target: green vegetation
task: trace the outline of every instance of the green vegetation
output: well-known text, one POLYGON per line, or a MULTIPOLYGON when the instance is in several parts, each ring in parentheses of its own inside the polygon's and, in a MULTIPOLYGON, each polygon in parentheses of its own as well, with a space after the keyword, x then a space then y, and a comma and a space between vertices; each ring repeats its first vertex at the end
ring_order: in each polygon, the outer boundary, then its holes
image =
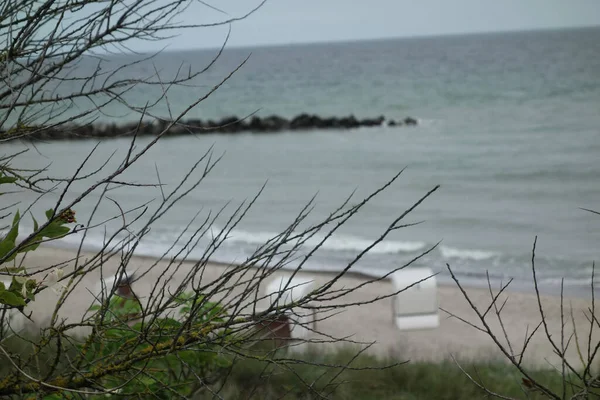
MULTIPOLYGON (((279 367, 267 368, 259 361, 245 360, 235 364, 230 377, 223 390, 224 398, 247 398, 251 395, 257 399, 318 399, 320 395, 308 392, 306 384, 314 386, 319 394, 328 393, 327 398, 336 399, 449 399, 478 399, 486 397, 486 393, 472 382, 451 360, 439 363, 427 362, 412 362, 394 365, 398 360, 382 360, 372 356, 362 355, 356 358, 350 365, 351 369, 331 368, 324 365, 343 365, 356 356, 356 351, 346 349, 328 355, 306 354, 299 358, 321 366, 299 364, 288 370, 279 367), (333 383, 329 383, 332 378, 339 374, 333 383)), ((464 363, 464 370, 479 382, 483 383, 489 391, 515 398, 528 398, 535 399, 548 398, 535 391, 530 390, 523 384, 522 377, 514 368, 502 361, 474 364, 464 363)), ((538 382, 557 392, 560 391, 562 379, 558 372, 551 370, 539 370, 532 373, 538 382)), ((569 389, 568 396, 573 393, 569 389)))
MULTIPOLYGON (((255 359, 244 359, 231 363, 224 360, 221 367, 225 373, 221 379, 211 385, 213 393, 208 391, 189 398, 202 399, 224 398, 229 399, 316 399, 324 397, 334 399, 404 399, 408 400, 425 399, 478 399, 486 397, 486 393, 475 385, 451 360, 439 363, 425 362, 398 363, 399 360, 386 360, 363 354, 355 358, 357 350, 349 347, 327 354, 312 352, 295 355, 297 364, 284 366, 255 359), (342 368, 352 360, 347 369, 342 368)), ((467 362, 461 363, 466 372, 492 392, 515 398, 546 399, 538 391, 531 391, 523 384, 522 376, 503 360, 484 363, 473 364, 467 362)), ((538 382, 557 392, 561 391, 561 377, 558 372, 548 369, 531 372, 538 382)), ((26 341, 13 338, 7 345, 12 348, 12 352, 25 357, 32 350, 26 341)), ((45 365, 53 360, 55 352, 46 352, 38 357, 38 362, 45 365)), ((144 395, 141 387, 136 398, 171 398, 168 393, 157 397, 157 393, 144 395)), ((11 370, 3 359, 0 365, 0 375, 4 375, 11 370)), ((150 382, 151 378, 143 378, 137 383, 150 382)), ((62 366, 67 370, 66 362, 67 353, 62 366)), ((104 398, 105 394, 88 398, 104 398)), ((63 398, 49 396, 45 399, 63 398)), ((162 362, 168 364, 167 357, 162 362)), ((156 369, 146 368, 150 372, 156 369)))

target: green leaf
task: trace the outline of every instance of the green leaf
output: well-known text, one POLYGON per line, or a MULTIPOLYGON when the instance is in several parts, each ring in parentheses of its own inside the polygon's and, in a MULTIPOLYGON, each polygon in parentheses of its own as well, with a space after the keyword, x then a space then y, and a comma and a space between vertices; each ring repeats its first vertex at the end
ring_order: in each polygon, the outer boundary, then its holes
POLYGON ((126 300, 123 306, 123 312, 126 314, 130 314, 137 313, 141 312, 141 308, 140 304, 137 300, 133 299, 126 299, 126 300))
POLYGON ((51 220, 54 215, 54 210, 52 209, 50 209, 46 211, 45 214, 47 218, 47 220, 51 220))
POLYGON ((17 178, 15 177, 4 176, 0 176, 0 184, 6 184, 13 183, 17 181, 17 178))
MULTIPOLYGON (((23 248, 20 252, 26 252, 36 250, 39 246, 44 238, 56 239, 62 237, 70 232, 70 228, 63 226, 64 222, 60 220, 53 221, 47 226, 40 231, 31 241, 27 246, 23 248)), ((34 232, 39 229, 38 221, 32 216, 34 227, 34 232)), ((46 210, 46 216, 52 215, 52 210, 46 210)))
POLYGON ((222 356, 219 356, 214 359, 215 364, 219 367, 223 368, 227 368, 231 366, 231 361, 226 358, 222 356))
POLYGON ((21 274, 19 273, 24 272, 27 270, 23 267, 3 267, 1 272, 5 272, 12 275, 21 274))
POLYGON ((180 328, 182 324, 178 321, 172 318, 161 318, 157 323, 160 327, 162 329, 178 329, 180 328))
POLYGON ((31 301, 35 300, 35 298, 34 291, 37 286, 37 281, 34 279, 28 279, 25 283, 25 285, 27 289, 27 299, 31 300, 31 301))
POLYGON ((15 293, 9 291, 3 290, 5 291, 0 291, 0 303, 11 306, 25 306, 26 304, 25 300, 21 297, 15 293))
MULTIPOLYGON (((37 235, 31 240, 30 244, 29 244, 19 251, 19 253, 27 252, 36 250, 39 246, 41 244, 37 241, 40 241, 44 238, 37 235)), ((39 226, 37 220, 33 216, 32 214, 33 226, 33 231, 36 233, 39 228, 39 226)))
POLYGON ((22 277, 18 277, 20 279, 18 279, 17 280, 17 276, 12 275, 12 280, 10 286, 8 290, 15 293, 20 293, 24 282, 22 277))
POLYGON ((17 210, 13 219, 12 227, 5 239, 9 239, 13 242, 15 242, 18 236, 18 227, 20 220, 20 214, 18 210, 17 210))
MULTIPOLYGON (((11 250, 15 248, 15 244, 10 242, 10 241, 3 240, 0 244, 0 258, 2 258, 6 256, 11 250)), ((16 253, 15 252, 12 256, 5 260, 3 261, 8 262, 12 260, 16 257, 16 253)))
POLYGON ((149 386, 156 383, 156 379, 150 376, 143 376, 139 378, 138 377, 139 382, 143 385, 145 386, 149 386))
POLYGON ((61 226, 60 222, 54 221, 42 230, 39 234, 40 237, 55 238, 63 236, 69 233, 70 229, 67 227, 61 226))
POLYGON ((135 324, 130 328, 134 331, 139 332, 142 330, 142 329, 144 325, 142 322, 139 322, 135 324))
MULTIPOLYGON (((16 241, 18 234, 18 226, 20 219, 20 215, 18 210, 14 215, 12 226, 10 230, 0 243, 0 258, 5 257, 10 251, 16 247, 16 241)), ((10 261, 16 257, 16 253, 15 253, 4 262, 10 261)))

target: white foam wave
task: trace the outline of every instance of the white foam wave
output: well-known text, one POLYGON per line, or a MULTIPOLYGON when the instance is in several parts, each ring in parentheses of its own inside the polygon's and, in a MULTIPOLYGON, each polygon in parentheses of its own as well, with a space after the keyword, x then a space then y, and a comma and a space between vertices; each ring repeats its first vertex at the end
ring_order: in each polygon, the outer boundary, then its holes
MULTIPOLYGON (((321 247, 323 250, 356 252, 364 250, 373 243, 373 240, 347 235, 334 235, 326 240, 321 247)), ((425 248, 426 243, 422 242, 384 240, 369 250, 369 254, 390 254, 415 252, 425 248)), ((228 241, 242 243, 253 245, 262 245, 267 241, 277 236, 277 234, 272 232, 249 232, 241 230, 234 230, 229 235, 228 241)), ((326 236, 320 235, 316 235, 305 241, 305 246, 309 247, 313 247, 319 244, 326 236)))
POLYGON ((479 261, 493 258, 499 255, 499 254, 495 252, 489 251, 470 249, 462 249, 445 246, 440 246, 440 251, 441 255, 445 258, 452 258, 472 260, 479 261))
MULTIPOLYGON (((173 231, 154 232, 143 238, 136 250, 139 255, 157 256, 162 254, 170 247, 177 238, 179 232, 173 231)), ((348 235, 333 235, 325 240, 320 249, 333 252, 351 252, 356 253, 364 250, 372 244, 374 240, 348 235)), ((260 246, 271 240, 281 240, 278 233, 265 231, 259 232, 253 232, 242 230, 232 230, 224 241, 224 246, 232 250, 231 244, 238 244, 252 246, 260 246)), ((369 254, 383 255, 388 254, 411 253, 425 249, 427 243, 416 241, 406 241, 384 240, 369 250, 369 254)), ((103 247, 107 238, 102 231, 88 231, 83 247, 88 250, 97 250, 103 247)), ((71 248, 79 246, 83 233, 81 232, 76 234, 67 236, 54 243, 55 246, 71 248)), ((212 232, 208 232, 205 237, 197 243, 197 248, 192 251, 196 254, 201 254, 211 238, 222 233, 220 228, 213 225, 212 232)), ((315 247, 326 237, 322 234, 317 234, 304 242, 304 247, 308 249, 315 247)), ((180 239, 178 243, 168 254, 173 255, 189 240, 189 235, 180 239)), ((123 239, 123 234, 111 242, 113 246, 123 239)), ((296 241, 290 241, 289 246, 295 245, 296 241)))
POLYGON ((417 118, 418 124, 418 126, 425 127, 430 127, 438 125, 444 121, 440 119, 426 118, 417 118))
POLYGON ((563 284, 567 287, 572 286, 585 287, 589 287, 591 284, 591 277, 585 278, 557 278, 559 277, 551 278, 543 278, 543 276, 540 280, 541 283, 554 286, 559 286, 563 284))

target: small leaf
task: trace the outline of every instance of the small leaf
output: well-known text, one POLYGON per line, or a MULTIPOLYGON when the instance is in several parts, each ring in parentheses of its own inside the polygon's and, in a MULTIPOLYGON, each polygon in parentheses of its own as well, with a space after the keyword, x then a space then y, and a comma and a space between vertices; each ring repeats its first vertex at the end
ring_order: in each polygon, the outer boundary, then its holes
POLYGON ((27 270, 23 267, 3 267, 1 272, 5 272, 9 274, 14 275, 18 274, 22 272, 24 272, 27 270))
POLYGON ((25 306, 26 304, 25 300, 23 298, 12 292, 4 290, 6 291, 0 291, 0 303, 11 306, 25 306))
MULTIPOLYGON (((20 219, 20 215, 18 210, 14 215, 12 226, 10 230, 6 236, 0 242, 0 258, 4 257, 12 250, 17 246, 15 242, 18 236, 18 226, 20 219)), ((16 257, 16 252, 13 255, 4 261, 6 262, 10 261, 16 257)))
POLYGON ((12 227, 5 239, 8 239, 14 242, 15 242, 18 236, 18 230, 20 219, 20 214, 18 210, 17 210, 13 219, 12 227))
POLYGON ((52 223, 51 223, 40 232, 39 236, 44 237, 51 238, 55 238, 63 236, 67 234, 71 230, 67 227, 64 227, 60 225, 61 224, 56 221, 52 223))
POLYGON ((26 283, 27 281, 27 277, 21 276, 13 276, 13 279, 17 281, 18 283, 22 285, 26 283))
POLYGON ((36 299, 35 298, 34 291, 37 286, 37 281, 34 279, 29 279, 25 282, 25 286, 27 290, 26 294, 26 298, 32 301, 36 299))
MULTIPOLYGON (((15 248, 15 244, 8 241, 4 241, 0 242, 0 259, 6 256, 11 250, 15 248)), ((13 255, 5 260, 3 261, 8 262, 15 258, 16 254, 15 252, 13 255)))
POLYGON ((16 177, 0 176, 0 184, 6 184, 13 183, 17 181, 17 179, 16 177))
MULTIPOLYGON (((39 246, 40 245, 39 241, 40 241, 44 238, 37 235, 30 241, 30 244, 29 244, 20 250, 19 253, 27 252, 36 250, 39 246)), ((39 226, 37 220, 33 216, 32 214, 33 226, 33 232, 37 232, 39 228, 39 226)))
POLYGON ((179 329, 181 326, 181 322, 171 318, 162 318, 159 323, 161 328, 164 329, 179 329))
POLYGON ((156 383, 156 381, 153 377, 149 376, 143 376, 140 378, 138 378, 139 382, 144 385, 147 386, 149 386, 155 383, 156 383))
POLYGON ((214 359, 216 365, 223 368, 227 368, 231 366, 231 362, 227 359, 225 357, 219 356, 214 359))
POLYGON ((13 292, 18 292, 22 290, 23 284, 26 280, 27 279, 23 280, 23 277, 13 275, 12 278, 9 290, 13 292))

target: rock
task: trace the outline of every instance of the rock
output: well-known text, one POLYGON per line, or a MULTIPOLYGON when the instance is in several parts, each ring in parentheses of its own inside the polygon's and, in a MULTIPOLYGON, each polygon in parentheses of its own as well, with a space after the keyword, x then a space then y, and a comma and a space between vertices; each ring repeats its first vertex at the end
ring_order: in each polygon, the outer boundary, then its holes
MULTIPOLYGON (((276 115, 272 115, 262 118, 255 115, 248 119, 242 121, 236 116, 225 117, 219 120, 203 120, 196 118, 183 121, 171 127, 166 135, 170 136, 192 134, 254 132, 278 132, 286 130, 339 129, 350 129, 360 127, 371 127, 382 126, 386 121, 384 115, 376 118, 366 118, 359 120, 353 115, 345 117, 322 117, 313 114, 303 113, 289 120, 276 115)), ((116 123, 100 124, 73 125, 57 128, 45 129, 36 133, 29 138, 33 139, 54 140, 96 138, 108 138, 124 136, 131 136, 137 131, 137 135, 155 136, 160 134, 170 125, 170 121, 160 120, 140 123, 138 121, 117 125, 116 123)), ((413 126, 418 124, 417 119, 407 116, 404 120, 386 120, 389 127, 406 125, 413 126)))
POLYGON ((364 119, 360 121, 360 126, 369 127, 371 127, 380 126, 383 121, 382 119, 378 118, 376 119, 364 119))
POLYGON ((339 128, 340 126, 339 121, 338 119, 334 117, 329 117, 331 118, 327 118, 321 119, 319 127, 325 129, 332 129, 339 128))
POLYGON ((152 134, 156 136, 160 134, 168 127, 169 123, 169 122, 162 120, 157 120, 153 121, 153 132, 152 134))
POLYGON ((230 133, 235 133, 240 131, 239 127, 240 125, 240 120, 239 118, 235 116, 230 116, 232 117, 228 117, 224 118, 219 122, 217 130, 221 132, 230 133))
POLYGON ((266 118, 262 120, 262 132, 274 132, 283 130, 289 127, 289 122, 285 119, 275 115, 273 115, 266 118))
POLYGON ((167 135, 172 136, 178 136, 180 135, 189 134, 189 130, 185 127, 179 124, 175 124, 177 125, 172 126, 167 133, 167 135))
POLYGON ((313 118, 310 115, 303 113, 292 119, 290 123, 290 129, 294 130, 303 129, 308 129, 314 126, 313 124, 314 122, 313 118))
POLYGON ((200 134, 205 133, 204 125, 202 120, 198 119, 190 119, 192 120, 188 120, 183 123, 187 129, 188 132, 192 134, 200 134))
POLYGON ((261 132, 263 131, 263 127, 262 120, 257 116, 252 116, 247 126, 248 130, 255 132, 261 132))
POLYGON ((352 115, 351 116, 340 119, 340 126, 347 129, 355 128, 360 126, 360 124, 358 120, 352 115))
POLYGON ((404 124, 406 125, 410 125, 412 126, 417 125, 418 121, 415 119, 411 117, 408 117, 404 119, 404 124))

